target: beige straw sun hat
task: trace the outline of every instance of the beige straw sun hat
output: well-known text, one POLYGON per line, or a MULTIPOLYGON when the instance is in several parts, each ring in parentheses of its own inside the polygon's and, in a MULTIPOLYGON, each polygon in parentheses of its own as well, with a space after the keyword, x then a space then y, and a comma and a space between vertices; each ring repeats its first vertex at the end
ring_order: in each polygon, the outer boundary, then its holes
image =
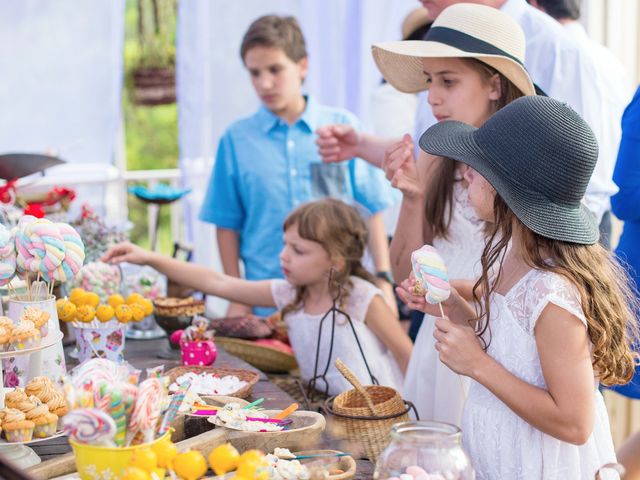
POLYGON ((459 3, 446 8, 435 20, 424 41, 401 41, 381 43, 372 45, 372 54, 379 69, 386 81, 402 92, 413 93, 428 89, 422 63, 422 58, 474 58, 496 69, 526 95, 534 95, 537 91, 524 66, 525 50, 525 39, 523 31, 516 21, 498 9, 477 4, 459 3))

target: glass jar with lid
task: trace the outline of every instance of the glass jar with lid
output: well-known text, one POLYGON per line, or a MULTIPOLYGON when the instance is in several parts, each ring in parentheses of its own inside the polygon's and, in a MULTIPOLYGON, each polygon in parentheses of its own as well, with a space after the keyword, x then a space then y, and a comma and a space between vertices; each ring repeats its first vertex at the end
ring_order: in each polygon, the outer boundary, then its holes
POLYGON ((391 429, 391 442, 378 458, 373 479, 386 480, 390 479, 399 480, 473 480, 475 476, 470 460, 463 447, 461 430, 456 426, 439 422, 412 421, 395 424, 391 429))

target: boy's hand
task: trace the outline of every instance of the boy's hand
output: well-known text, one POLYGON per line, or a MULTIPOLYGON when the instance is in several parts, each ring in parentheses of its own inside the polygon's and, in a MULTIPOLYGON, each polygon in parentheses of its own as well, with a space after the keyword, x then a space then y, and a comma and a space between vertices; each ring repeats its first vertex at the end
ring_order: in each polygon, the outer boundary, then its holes
POLYGON ((440 360, 452 370, 459 374, 472 377, 473 369, 478 366, 487 355, 484 351, 480 341, 472 327, 455 324, 447 317, 435 319, 435 329, 433 335, 436 340, 435 348, 439 353, 440 360))
POLYGON ((402 140, 394 144, 386 150, 383 166, 387 179, 391 182, 392 186, 402 191, 407 196, 416 197, 424 194, 424 186, 419 177, 414 156, 414 148, 413 141, 410 135, 405 134, 402 140))
POLYGON ((316 130, 317 138, 316 142, 320 156, 325 163, 334 163, 351 159, 358 156, 358 151, 361 141, 361 134, 349 125, 327 125, 321 127, 316 130))
POLYGON ((112 247, 102 256, 101 261, 114 264, 118 263, 125 262, 141 265, 148 264, 152 253, 128 242, 123 242, 112 247))

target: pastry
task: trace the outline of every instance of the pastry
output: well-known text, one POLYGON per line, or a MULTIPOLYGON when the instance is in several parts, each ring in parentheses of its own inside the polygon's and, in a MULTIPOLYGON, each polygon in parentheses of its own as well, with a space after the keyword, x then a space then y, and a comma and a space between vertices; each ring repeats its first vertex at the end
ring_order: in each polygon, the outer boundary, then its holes
POLYGON ((10 346, 12 335, 11 331, 5 327, 1 326, 0 327, 0 352, 4 352, 8 350, 10 346))
POLYGON ((173 297, 158 297, 153 302, 157 315, 172 317, 202 315, 205 311, 205 306, 204 301, 191 298, 186 298, 182 299, 173 297))
POLYGON ((45 438, 55 434, 58 420, 58 416, 50 412, 48 406, 40 401, 37 397, 32 396, 28 398, 33 407, 29 410, 25 412, 26 419, 33 422, 35 425, 33 436, 37 438, 45 438))
POLYGON ((33 322, 29 321, 23 321, 16 326, 12 332, 11 347, 15 350, 23 350, 36 347, 40 345, 41 337, 40 331, 35 326, 33 322))
POLYGON ((26 321, 31 321, 35 326, 35 328, 39 329, 42 337, 46 336, 48 332, 48 321, 50 317, 50 314, 38 308, 34 307, 26 307, 23 311, 20 317, 21 322, 26 321))
POLYGON ((6 393, 5 400, 5 406, 9 408, 17 408, 16 406, 20 404, 21 402, 28 401, 28 395, 26 394, 24 389, 17 387, 13 391, 6 393))
POLYGON ((5 433, 6 438, 8 442, 29 442, 32 438, 35 425, 32 421, 26 420, 25 413, 13 408, 5 408, 5 414, 2 426, 5 433))

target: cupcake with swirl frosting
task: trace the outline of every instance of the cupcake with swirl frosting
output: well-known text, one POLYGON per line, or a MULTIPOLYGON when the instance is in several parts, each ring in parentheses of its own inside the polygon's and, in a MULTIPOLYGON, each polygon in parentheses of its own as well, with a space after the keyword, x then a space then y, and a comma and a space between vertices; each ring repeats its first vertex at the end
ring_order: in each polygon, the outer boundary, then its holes
POLYGON ((51 413, 55 414, 59 417, 62 417, 68 413, 68 407, 65 396, 62 392, 56 390, 55 393, 46 403, 51 413))
POLYGON ((23 321, 14 328, 11 341, 11 347, 15 350, 22 350, 34 348, 40 345, 41 337, 40 331, 35 326, 33 322, 29 321, 23 321))
POLYGON ((32 440, 35 426, 34 422, 27 420, 24 412, 13 408, 7 408, 5 411, 4 418, 2 426, 5 433, 6 438, 8 442, 27 442, 32 440))
POLYGON ((12 334, 10 330, 5 327, 1 326, 0 327, 0 352, 4 352, 10 349, 12 334))
POLYGON ((34 307, 26 307, 23 311, 20 317, 21 322, 28 321, 32 322, 37 329, 39 330, 42 337, 46 336, 48 332, 48 321, 50 317, 50 314, 38 308, 34 307))
POLYGON ((43 403, 36 396, 30 396, 29 400, 33 407, 27 411, 25 411, 26 420, 32 421, 35 425, 33 436, 36 438, 45 438, 54 435, 56 431, 58 419, 58 416, 50 412, 48 405, 43 403))
POLYGON ((0 327, 1 327, 5 328, 11 332, 13 329, 15 325, 13 321, 8 317, 4 316, 0 316, 0 327))
POLYGON ((5 398, 5 406, 9 408, 16 408, 21 402, 28 401, 28 395, 26 394, 24 389, 17 387, 13 391, 6 393, 5 398))

